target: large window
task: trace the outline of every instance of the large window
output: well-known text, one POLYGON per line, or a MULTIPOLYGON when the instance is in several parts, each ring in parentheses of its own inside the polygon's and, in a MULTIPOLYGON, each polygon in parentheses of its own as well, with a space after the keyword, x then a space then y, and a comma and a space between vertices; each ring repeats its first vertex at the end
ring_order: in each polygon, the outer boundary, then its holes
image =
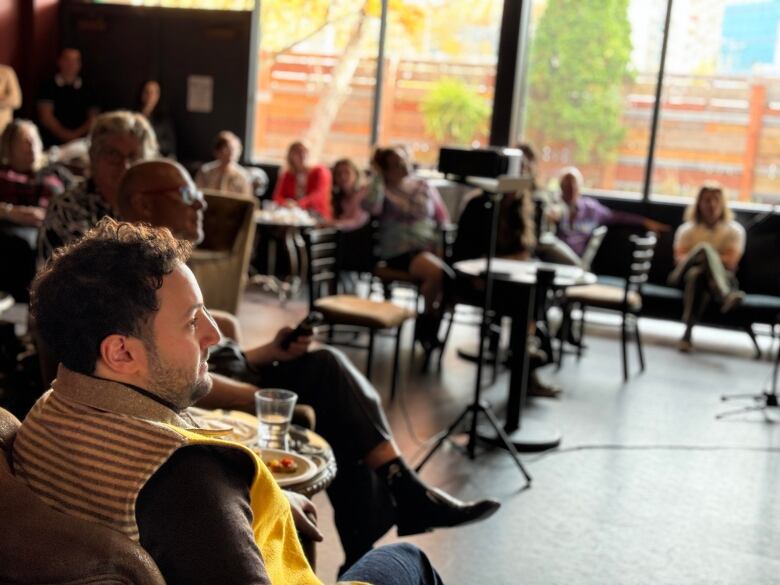
POLYGON ((723 184, 732 200, 780 202, 780 174, 777 166, 780 148, 780 1, 675 0, 673 6, 659 131, 653 173, 653 192, 670 195, 693 196, 704 180, 713 179, 723 184))
POLYGON ((706 179, 721 182, 733 200, 780 203, 780 14, 780 0, 673 0, 660 104, 655 97, 668 3, 642 0, 533 0, 527 46, 529 51, 521 138, 533 144, 540 153, 542 176, 551 187, 562 166, 580 166, 589 189, 643 192, 646 168, 653 162, 649 193, 691 197, 706 179), (659 111, 654 157, 650 157, 651 120, 656 107, 659 111))
POLYGON ((378 140, 380 144, 401 143, 408 145, 417 163, 434 167, 442 144, 479 147, 487 145, 495 84, 498 39, 503 5, 503 0, 407 0, 389 3, 389 13, 386 52, 383 74, 382 105, 378 140))
POLYGON ((553 188, 559 171, 566 166, 577 166, 582 171, 588 188, 637 192, 641 192, 649 140, 650 121, 658 71, 666 3, 643 0, 534 0, 532 4, 529 41, 529 53, 521 139, 532 145, 538 153, 541 182, 553 188))
POLYGON ((501 0, 393 0, 389 2, 384 59, 378 68, 382 4, 377 0, 264 0, 261 4, 261 36, 254 144, 256 158, 282 161, 287 145, 294 140, 306 140, 312 157, 326 163, 347 155, 364 166, 370 157, 372 126, 376 122, 378 144, 405 143, 421 165, 436 165, 439 144, 486 145, 495 79, 498 32, 503 4, 501 0), (378 117, 374 117, 377 78, 383 79, 379 100, 378 117))
POLYGON ((261 4, 259 63, 255 114, 254 153, 256 158, 283 161, 290 142, 302 140, 309 144, 310 159, 330 163, 341 157, 349 157, 364 163, 368 161, 376 71, 377 42, 379 34, 379 14, 377 6, 365 0, 264 0, 261 4))

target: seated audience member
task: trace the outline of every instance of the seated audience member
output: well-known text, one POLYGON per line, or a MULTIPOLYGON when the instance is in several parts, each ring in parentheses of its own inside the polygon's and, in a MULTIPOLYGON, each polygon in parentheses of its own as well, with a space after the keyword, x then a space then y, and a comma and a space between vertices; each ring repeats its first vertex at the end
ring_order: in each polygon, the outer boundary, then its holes
POLYGON ((89 148, 90 166, 89 179, 79 183, 64 193, 53 198, 50 203, 39 235, 38 254, 40 263, 47 262, 54 250, 79 238, 95 225, 102 217, 114 215, 119 181, 128 166, 135 161, 156 156, 157 144, 154 132, 145 117, 138 113, 126 111, 114 111, 98 116, 89 136, 89 148))
MULTIPOLYGON (((500 202, 495 251, 496 257, 520 260, 529 260, 533 254, 536 242, 534 227, 532 193, 506 193, 501 196, 500 202)), ((468 200, 459 218, 457 236, 453 248, 452 262, 484 257, 488 254, 490 243, 490 228, 492 220, 492 206, 487 205, 491 196, 484 192, 468 200)), ((556 397, 562 392, 559 388, 545 383, 539 378, 537 369, 549 362, 552 356, 541 353, 535 346, 537 340, 532 348, 530 365, 532 370, 529 380, 529 394, 533 396, 556 397)), ((543 336, 547 332, 537 331, 536 325, 531 325, 529 334, 543 336)), ((483 298, 484 291, 480 289, 474 297, 475 301, 483 298)))
POLYGON ((214 143, 213 152, 215 160, 204 165, 198 172, 195 178, 196 185, 202 189, 210 189, 243 196, 248 198, 253 196, 253 190, 252 181, 247 170, 238 164, 242 151, 242 144, 239 138, 234 133, 227 131, 222 131, 217 136, 214 143))
POLYGON ((302 142, 294 142, 289 146, 287 156, 287 166, 277 181, 273 196, 273 201, 280 205, 294 205, 317 214, 324 219, 332 219, 331 192, 332 179, 330 171, 326 167, 319 165, 307 166, 308 149, 302 142))
MULTIPOLYGON (((333 447, 340 475, 328 491, 334 507, 337 524, 349 565, 395 522, 399 535, 415 534, 437 527, 458 525, 487 517, 500 507, 493 499, 465 504, 426 484, 409 468, 393 439, 378 393, 341 352, 329 347, 309 352, 310 338, 300 338, 287 349, 283 349, 282 341, 292 330, 286 327, 278 331, 271 342, 242 351, 229 341, 224 342, 212 353, 214 390, 199 406, 236 409, 254 412, 254 392, 260 387, 280 387, 296 391, 300 402, 314 407, 317 419, 317 430, 333 447), (366 490, 366 484, 349 479, 369 475, 373 490, 366 490), (386 500, 392 510, 373 513, 368 512, 386 500)), ((148 161, 135 164, 123 177, 119 191, 119 209, 122 219, 169 228, 176 237, 194 242, 202 239, 202 217, 205 204, 183 168, 169 161, 148 161)))
MULTIPOLYGON (((321 584, 302 552, 296 531, 321 539, 318 529, 305 514, 315 509, 305 497, 282 491, 255 452, 238 443, 218 439, 198 428, 185 409, 209 392, 212 382, 206 365, 210 349, 221 337, 203 302, 199 287, 186 263, 191 247, 166 231, 105 219, 91 232, 56 257, 39 274, 32 289, 32 315, 42 336, 63 361, 51 390, 39 399, 17 432, 11 455, 14 474, 48 505, 62 513, 104 525, 137 542, 151 555, 167 583, 274 583, 321 584)), ((442 582, 425 555, 416 547, 399 543, 370 552, 343 575, 344 580, 386 584, 438 584, 442 582)))
POLYGON ((641 226, 648 230, 659 232, 668 231, 669 227, 653 220, 631 213, 616 211, 605 206, 594 198, 582 195, 583 177, 579 170, 573 167, 567 167, 561 172, 559 181, 561 192, 562 204, 549 207, 545 212, 547 220, 557 225, 557 241, 548 242, 545 238, 540 244, 540 257, 561 263, 579 264, 579 259, 584 252, 591 234, 596 227, 603 225, 616 225, 641 226))
MULTIPOLYGON (((505 193, 501 196, 496 237, 495 257, 528 260, 533 253, 536 242, 534 231, 533 208, 530 194, 505 193)), ((492 210, 488 205, 491 196, 483 192, 467 201, 458 222, 458 233, 453 249, 453 261, 457 261, 486 256, 488 252, 492 210)))
POLYGON ((538 165, 538 158, 535 151, 531 145, 527 143, 518 143, 516 148, 522 152, 523 157, 521 161, 521 175, 531 179, 531 188, 533 196, 532 204, 535 221, 535 233, 538 237, 549 232, 554 232, 555 224, 548 221, 544 211, 553 205, 550 192, 547 189, 540 185, 538 165))
POLYGON ((8 125, 0 138, 0 204, 0 218, 19 225, 39 227, 45 215, 45 209, 51 199, 65 191, 65 183, 74 180, 65 169, 45 166, 41 140, 36 125, 29 120, 17 119, 8 125))
POLYGON ((158 143, 160 156, 176 158, 176 134, 172 119, 168 116, 165 108, 161 101, 161 87, 157 81, 150 80, 144 83, 139 93, 139 101, 137 111, 147 118, 155 133, 158 143))
POLYGON ((366 190, 361 171, 351 159, 340 159, 332 166, 333 186, 332 198, 334 223, 340 230, 351 231, 359 228, 366 224, 369 218, 369 214, 362 206, 362 202, 365 197, 366 190))
POLYGON ((2 133, 6 126, 10 123, 13 118, 13 111, 21 107, 22 103, 22 94, 16 74, 13 68, 6 65, 0 64, 0 133, 2 133))
POLYGON ((82 63, 80 50, 67 46, 60 53, 57 64, 59 72, 43 85, 39 93, 37 104, 38 119, 42 128, 44 143, 47 147, 53 145, 63 144, 86 136, 98 111, 96 100, 80 75, 82 63))
POLYGON ((674 257, 676 265, 669 278, 670 283, 683 288, 684 294, 683 320, 686 329, 678 345, 680 351, 687 352, 692 349, 692 329, 711 299, 720 305, 722 312, 727 312, 740 303, 745 294, 739 290, 735 274, 745 248, 746 231, 739 223, 733 220, 733 213, 728 207, 723 190, 717 183, 709 183, 701 187, 694 203, 685 212, 685 222, 676 231, 674 241, 674 257))
POLYGON ((415 330, 419 340, 428 354, 440 344, 438 333, 442 307, 441 303, 445 278, 452 278, 451 271, 435 253, 440 243, 437 228, 449 221, 449 215, 438 191, 425 180, 412 174, 410 162, 404 148, 377 148, 372 163, 378 173, 368 190, 363 204, 379 221, 379 254, 389 267, 410 273, 412 277, 420 282, 420 289, 425 301, 425 313, 419 316, 415 330))
POLYGON ((40 136, 35 125, 31 121, 18 119, 7 125, 0 139, 0 255, 3 259, 3 269, 0 273, 0 289, 10 293, 19 301, 27 300, 27 289, 35 273, 36 261, 36 242, 39 228, 44 218, 47 206, 51 198, 62 193, 66 184, 74 182, 67 170, 56 165, 45 166, 40 136))

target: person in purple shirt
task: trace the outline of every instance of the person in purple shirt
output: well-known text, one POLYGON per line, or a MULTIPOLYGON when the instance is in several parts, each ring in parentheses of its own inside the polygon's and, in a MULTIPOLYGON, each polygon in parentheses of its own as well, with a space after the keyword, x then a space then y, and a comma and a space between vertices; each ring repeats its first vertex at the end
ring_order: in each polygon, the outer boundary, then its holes
POLYGON ((669 226, 636 214, 613 210, 605 206, 595 199, 581 194, 583 179, 581 172, 576 167, 567 167, 561 172, 559 181, 562 199, 562 204, 550 207, 546 213, 547 219, 558 226, 557 233, 559 240, 573 252, 573 257, 580 258, 585 250, 592 231, 597 227, 603 225, 617 225, 640 226, 650 231, 669 231, 669 226))

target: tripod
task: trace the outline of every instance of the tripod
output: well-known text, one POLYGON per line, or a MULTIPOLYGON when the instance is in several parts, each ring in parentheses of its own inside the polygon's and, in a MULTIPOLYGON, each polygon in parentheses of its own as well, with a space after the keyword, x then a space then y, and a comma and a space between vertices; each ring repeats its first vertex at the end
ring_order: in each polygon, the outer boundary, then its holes
POLYGON ((418 472, 465 420, 469 419, 467 453, 470 459, 474 459, 476 455, 476 446, 480 439, 478 432, 479 416, 483 414, 496 433, 496 442, 507 450, 526 480, 526 487, 530 486, 532 479, 521 461, 517 450, 495 415, 489 403, 481 398, 482 386, 482 372, 485 355, 485 340, 488 335, 494 316, 491 310, 493 281, 491 270, 492 259, 495 254, 500 203, 504 193, 492 192, 489 198, 491 212, 488 253, 486 258, 485 293, 481 323, 474 396, 472 401, 446 430, 416 467, 418 472))
POLYGON ((725 395, 721 396, 721 401, 727 401, 735 399, 750 399, 754 401, 754 404, 737 409, 729 411, 716 415, 716 419, 721 419, 725 417, 748 412, 761 411, 765 413, 768 408, 779 407, 777 391, 778 375, 780 367, 780 348, 778 348, 773 368, 771 387, 769 391, 765 391, 757 395, 746 394, 732 395, 725 395))

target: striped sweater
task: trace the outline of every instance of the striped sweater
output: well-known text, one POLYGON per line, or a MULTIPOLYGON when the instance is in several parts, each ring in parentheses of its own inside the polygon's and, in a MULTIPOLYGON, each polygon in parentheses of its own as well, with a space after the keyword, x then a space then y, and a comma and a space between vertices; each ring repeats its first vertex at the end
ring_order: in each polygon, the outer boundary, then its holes
POLYGON ((61 512, 106 525, 139 542, 139 532, 135 514, 136 503, 140 490, 176 449, 187 445, 206 444, 243 452, 255 462, 255 476, 250 489, 250 503, 253 514, 252 530, 268 575, 273 584, 321 585, 305 558, 297 538, 289 504, 269 472, 256 455, 242 445, 208 437, 214 432, 195 428, 188 416, 179 414, 120 383, 75 373, 61 366, 53 388, 38 400, 17 433, 11 453, 15 474, 49 505, 61 512))
POLYGON ((55 392, 48 392, 33 408, 19 431, 14 447, 14 466, 16 475, 48 504, 59 511, 106 525, 123 533, 137 542, 139 538, 135 517, 135 499, 145 483, 176 449, 187 441, 163 426, 108 412, 98 412, 77 402, 65 399, 55 392))

